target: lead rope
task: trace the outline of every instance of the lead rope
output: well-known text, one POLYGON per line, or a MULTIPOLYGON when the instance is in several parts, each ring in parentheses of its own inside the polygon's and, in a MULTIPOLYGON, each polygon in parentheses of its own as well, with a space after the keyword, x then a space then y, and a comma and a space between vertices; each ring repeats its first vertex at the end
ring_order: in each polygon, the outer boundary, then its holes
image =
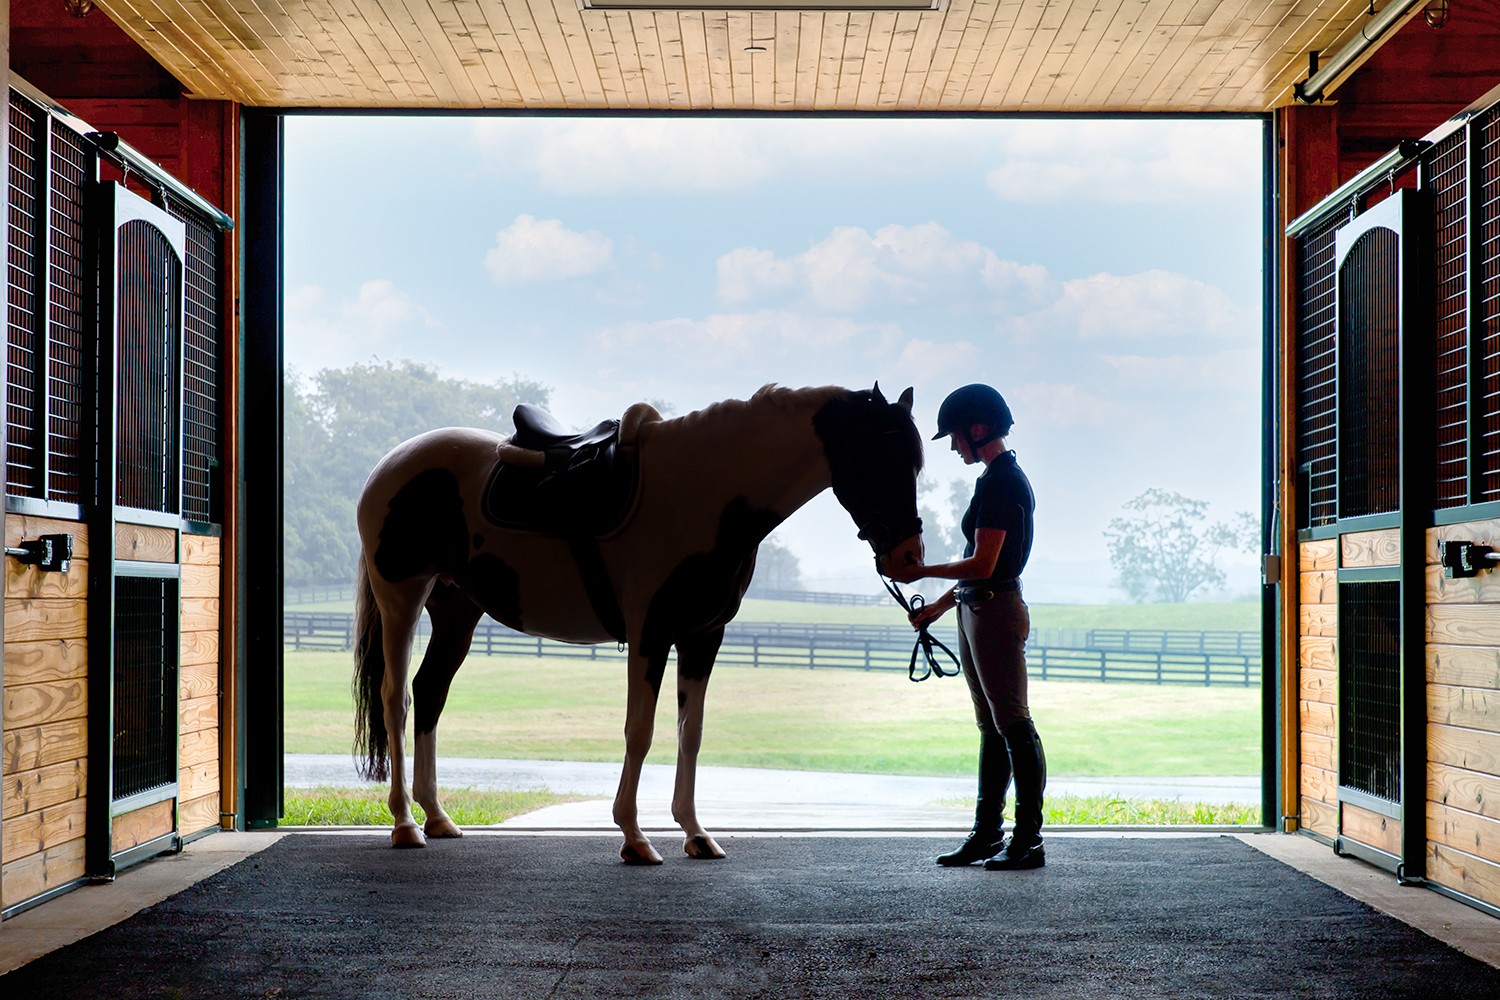
MULTIPOLYGON (((913 647, 908 673, 911 682, 920 682, 934 675, 941 677, 958 675, 961 671, 960 661, 951 649, 930 633, 928 623, 923 623, 917 630, 917 639, 913 647), (941 650, 953 663, 953 669, 945 669, 934 654, 934 647, 941 650), (916 673, 919 650, 924 655, 926 665, 924 673, 919 676, 916 673)), ((909 616, 926 605, 925 598, 919 593, 913 593, 909 599, 902 592, 898 584, 881 575, 882 584, 909 616)))

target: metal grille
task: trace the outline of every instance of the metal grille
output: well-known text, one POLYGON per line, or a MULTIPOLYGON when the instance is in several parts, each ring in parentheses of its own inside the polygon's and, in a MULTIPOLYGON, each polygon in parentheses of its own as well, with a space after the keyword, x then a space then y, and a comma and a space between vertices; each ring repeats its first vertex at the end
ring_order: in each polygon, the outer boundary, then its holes
POLYGON ((1490 111, 1476 125, 1478 175, 1473 182, 1479 204, 1477 209, 1478 241, 1478 287, 1473 306, 1479 342, 1476 361, 1481 367, 1482 390, 1475 418, 1480 424, 1481 446, 1478 501, 1500 500, 1500 111, 1490 111))
POLYGON ((183 426, 182 515, 188 520, 214 523, 219 517, 213 501, 213 473, 218 461, 218 435, 220 320, 219 235, 216 229, 194 212, 178 210, 174 204, 172 214, 186 224, 185 314, 183 344, 183 426))
POLYGON ((1344 583, 1339 585, 1339 784, 1393 802, 1401 799, 1400 712, 1399 686, 1401 637, 1399 582, 1344 583))
POLYGON ((117 502, 122 506, 169 513, 177 512, 179 476, 178 414, 179 404, 178 375, 180 332, 180 263, 169 239, 156 227, 138 220, 121 225, 117 235, 118 379, 117 502))
POLYGON ((169 578, 118 577, 115 581, 114 655, 113 798, 117 800, 177 781, 178 580, 169 578))
POLYGON ((1435 397, 1434 428, 1435 469, 1434 504, 1439 509, 1466 505, 1469 500, 1468 435, 1468 344, 1467 327, 1468 255, 1466 216, 1468 209, 1467 186, 1467 141, 1465 132, 1457 131, 1433 151, 1428 182, 1434 211, 1435 331, 1433 367, 1435 397))
POLYGON ((1302 502, 1298 528, 1307 528, 1333 522, 1337 518, 1336 309, 1336 230, 1344 220, 1336 217, 1303 235, 1297 242, 1296 322, 1297 406, 1296 420, 1298 464, 1303 473, 1299 491, 1302 502))
POLYGON ((1399 504, 1400 235, 1387 227, 1374 227, 1357 239, 1339 269, 1338 408, 1338 516, 1352 517, 1395 510, 1399 504))
POLYGON ((11 94, 9 133, 9 208, 8 264, 9 304, 7 333, 6 490, 8 495, 39 496, 44 454, 37 437, 39 366, 45 333, 38 310, 45 301, 44 272, 37 255, 45 245, 41 228, 45 222, 46 164, 38 161, 46 149, 43 130, 48 119, 42 110, 15 93, 11 94))
POLYGON ((73 503, 83 503, 86 490, 92 482, 92 461, 83 453, 88 440, 84 432, 94 412, 85 388, 85 358, 98 347, 85 321, 84 228, 84 191, 94 162, 81 137, 55 121, 52 130, 52 183, 49 358, 48 371, 49 414, 47 435, 51 478, 47 488, 47 499, 73 503))

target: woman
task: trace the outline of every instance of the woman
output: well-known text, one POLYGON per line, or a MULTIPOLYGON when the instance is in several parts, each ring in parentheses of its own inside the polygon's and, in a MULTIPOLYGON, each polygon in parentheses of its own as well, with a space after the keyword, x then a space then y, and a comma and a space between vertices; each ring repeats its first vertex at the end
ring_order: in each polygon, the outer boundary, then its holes
POLYGON ((937 441, 946 435, 965 464, 985 464, 961 527, 967 544, 962 559, 944 564, 893 567, 890 577, 904 583, 927 577, 956 580, 954 587, 910 616, 915 628, 959 607, 959 652, 981 735, 976 812, 973 831, 958 849, 935 859, 940 866, 962 866, 985 860, 985 870, 1037 869, 1046 864, 1041 833, 1046 768, 1043 748, 1028 711, 1025 649, 1030 623, 1019 580, 1032 544, 1034 498, 1029 482, 1004 442, 1014 422, 1004 398, 989 385, 971 384, 953 391, 939 408, 937 441), (1006 789, 1013 776, 1016 790, 1016 820, 1010 841, 1001 839, 1006 789))

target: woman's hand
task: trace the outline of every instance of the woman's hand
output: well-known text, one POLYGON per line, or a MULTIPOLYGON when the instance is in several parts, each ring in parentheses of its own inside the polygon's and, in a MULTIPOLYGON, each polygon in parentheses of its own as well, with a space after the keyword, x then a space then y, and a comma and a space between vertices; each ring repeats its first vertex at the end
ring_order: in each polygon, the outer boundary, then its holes
POLYGON ((942 616, 953 605, 940 599, 931 603, 918 608, 909 615, 909 621, 914 629, 918 629, 942 616))
POLYGON ((885 569, 885 575, 895 582, 900 583, 910 583, 922 578, 927 574, 927 567, 918 563, 903 565, 887 565, 885 569))

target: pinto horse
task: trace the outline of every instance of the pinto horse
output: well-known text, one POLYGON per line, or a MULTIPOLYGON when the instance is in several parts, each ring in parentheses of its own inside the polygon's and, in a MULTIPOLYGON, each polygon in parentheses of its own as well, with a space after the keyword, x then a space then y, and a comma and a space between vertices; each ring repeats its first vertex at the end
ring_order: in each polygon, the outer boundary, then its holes
POLYGON ((912 389, 890 403, 875 389, 764 387, 746 401, 728 400, 676 419, 664 419, 646 403, 583 434, 567 436, 542 411, 520 406, 515 436, 452 427, 423 434, 396 447, 374 469, 359 500, 357 516, 362 545, 356 601, 356 748, 365 778, 391 781, 392 846, 421 847, 428 837, 462 836, 439 802, 435 761, 437 723, 449 689, 483 613, 527 634, 576 643, 623 642, 628 648, 625 756, 612 816, 625 837, 619 854, 626 863, 659 864, 662 859, 639 827, 636 798, 641 767, 651 744, 655 708, 670 650, 677 648, 679 749, 671 814, 685 833, 684 851, 692 858, 722 858, 725 853, 697 820, 694 791, 706 687, 722 637, 750 582, 759 543, 788 516, 829 486, 879 560, 920 561, 922 550, 915 495, 923 444, 911 416, 912 389), (409 707, 414 712, 415 752, 411 794, 428 816, 422 829, 414 821, 406 785, 404 734, 409 707), (408 692, 408 673, 416 625, 425 606, 431 621, 431 639, 408 692))

